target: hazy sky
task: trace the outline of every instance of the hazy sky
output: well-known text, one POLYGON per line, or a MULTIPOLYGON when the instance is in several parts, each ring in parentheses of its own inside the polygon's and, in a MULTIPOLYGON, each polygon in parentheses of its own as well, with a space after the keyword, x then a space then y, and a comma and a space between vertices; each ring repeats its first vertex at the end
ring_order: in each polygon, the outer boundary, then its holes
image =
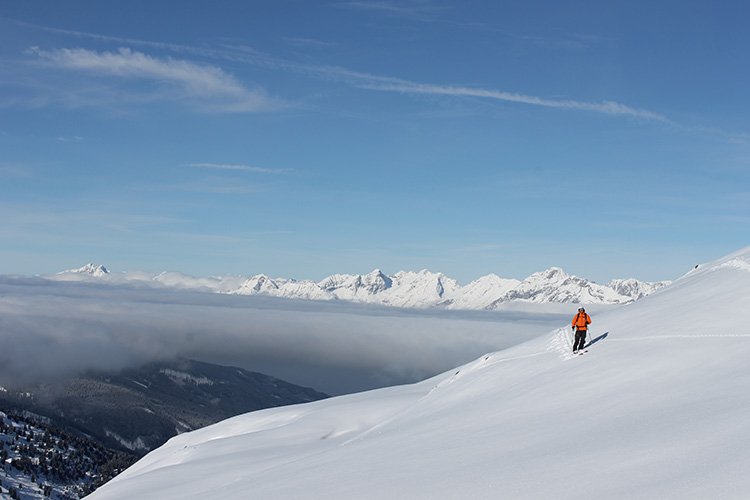
POLYGON ((676 278, 694 265, 747 245, 750 232, 750 68, 748 64, 750 3, 737 1, 499 2, 417 0, 307 1, 121 2, 0 1, 0 273, 48 273, 96 261, 118 270, 176 270, 198 275, 261 273, 318 280, 331 273, 430 268, 465 282, 489 272, 520 278, 554 265, 598 281, 623 276, 651 280, 676 278))

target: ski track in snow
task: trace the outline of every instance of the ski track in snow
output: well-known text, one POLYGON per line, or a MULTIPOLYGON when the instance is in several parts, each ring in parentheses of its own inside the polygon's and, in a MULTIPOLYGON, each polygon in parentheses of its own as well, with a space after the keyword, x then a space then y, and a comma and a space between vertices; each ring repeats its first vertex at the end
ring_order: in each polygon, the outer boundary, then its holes
POLYGON ((576 357, 578 356, 572 353, 573 347, 573 341, 566 327, 564 327, 556 330, 547 345, 547 350, 556 352, 565 360, 576 357))

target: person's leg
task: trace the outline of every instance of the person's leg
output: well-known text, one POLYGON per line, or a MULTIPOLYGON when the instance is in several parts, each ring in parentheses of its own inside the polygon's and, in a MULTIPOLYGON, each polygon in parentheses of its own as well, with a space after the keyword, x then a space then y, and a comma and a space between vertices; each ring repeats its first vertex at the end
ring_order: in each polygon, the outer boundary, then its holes
POLYGON ((583 330, 577 330, 575 336, 574 351, 582 350, 585 342, 585 338, 586 332, 583 330))

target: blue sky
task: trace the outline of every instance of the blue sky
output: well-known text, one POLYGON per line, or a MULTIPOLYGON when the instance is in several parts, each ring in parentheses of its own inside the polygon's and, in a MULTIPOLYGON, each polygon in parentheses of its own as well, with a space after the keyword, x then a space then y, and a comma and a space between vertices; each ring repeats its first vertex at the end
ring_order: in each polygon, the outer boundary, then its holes
POLYGON ((554 265, 602 282, 615 277, 671 280, 693 266, 750 244, 750 98, 748 3, 740 2, 572 2, 341 1, 167 2, 1 2, 0 16, 0 273, 48 273, 94 261, 116 270, 176 270, 197 275, 263 273, 316 280, 332 273, 432 269, 466 282, 489 272, 519 278, 554 265))

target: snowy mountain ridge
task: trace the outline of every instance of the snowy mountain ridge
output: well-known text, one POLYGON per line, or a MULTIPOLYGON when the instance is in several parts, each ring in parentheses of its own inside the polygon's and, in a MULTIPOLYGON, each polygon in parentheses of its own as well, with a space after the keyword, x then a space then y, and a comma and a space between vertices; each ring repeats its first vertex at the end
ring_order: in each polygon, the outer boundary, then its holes
POLYGON ((165 272, 154 275, 143 273, 111 273, 102 265, 88 264, 82 268, 62 272, 48 278, 59 280, 84 280, 93 279, 116 283, 145 283, 184 289, 192 289, 239 295, 258 295, 307 300, 339 300, 406 308, 436 308, 475 310, 493 310, 513 302, 545 303, 625 304, 648 295, 672 283, 668 281, 650 283, 632 279, 618 279, 604 285, 569 274, 556 266, 522 280, 504 278, 491 274, 479 278, 464 286, 442 273, 436 273, 425 269, 417 272, 401 271, 389 276, 378 268, 367 274, 334 274, 318 282, 285 278, 272 278, 264 274, 243 278, 238 276, 198 278, 175 272, 165 272))
MULTIPOLYGON (((748 416, 750 373, 746 368, 750 346, 750 248, 692 271, 666 289, 630 305, 594 315, 587 354, 572 355, 569 324, 533 339, 488 355, 419 383, 380 389, 307 404, 248 413, 172 439, 93 494, 92 500, 129 497, 198 499, 220 490, 223 499, 245 498, 249 490, 259 498, 331 498, 335 499, 442 498, 629 499, 750 498, 750 420, 748 416), (706 348, 721 348, 722 355, 707 355, 706 348)), ((539 279, 560 279, 557 272, 539 279)))

